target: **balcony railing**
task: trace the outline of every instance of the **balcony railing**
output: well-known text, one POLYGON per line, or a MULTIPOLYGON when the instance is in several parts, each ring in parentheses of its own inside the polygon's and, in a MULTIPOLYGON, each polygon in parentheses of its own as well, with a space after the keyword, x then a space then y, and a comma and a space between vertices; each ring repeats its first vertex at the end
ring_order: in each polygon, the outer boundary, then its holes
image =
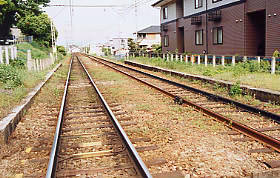
POLYGON ((217 11, 212 11, 208 13, 208 21, 220 21, 221 19, 221 10, 215 10, 217 11))
POLYGON ((201 25, 202 23, 202 16, 194 16, 196 17, 191 17, 191 25, 201 25))

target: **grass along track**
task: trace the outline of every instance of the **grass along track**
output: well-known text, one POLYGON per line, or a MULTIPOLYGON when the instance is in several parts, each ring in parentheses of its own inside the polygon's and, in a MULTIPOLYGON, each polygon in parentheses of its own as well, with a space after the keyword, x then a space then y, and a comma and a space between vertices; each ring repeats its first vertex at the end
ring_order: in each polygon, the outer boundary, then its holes
MULTIPOLYGON (((153 67, 149 67, 149 69, 143 69, 141 65, 143 64, 134 63, 129 61, 125 61, 125 62, 129 67, 134 68, 141 71, 149 73, 180 83, 209 92, 214 94, 233 99, 234 100, 262 109, 266 110, 270 112, 274 112, 280 114, 280 104, 276 104, 274 103, 279 101, 272 102, 274 101, 269 102, 260 101, 259 99, 253 98, 255 97, 246 93, 251 91, 244 90, 242 93, 242 88, 239 84, 235 84, 230 87, 224 87, 217 83, 213 84, 210 82, 211 83, 206 83, 203 81, 194 79, 175 76, 171 74, 163 72, 155 71, 152 70, 153 67)), ((264 96, 262 99, 266 98, 268 101, 269 97, 276 101, 276 98, 272 96, 268 96, 268 97, 264 96)), ((258 95, 266 95, 268 93, 265 93, 261 94, 261 90, 257 90, 254 92, 258 91, 258 95)))
POLYGON ((254 172, 269 170, 264 164, 258 161, 268 161, 272 159, 278 159, 279 155, 276 153, 265 154, 261 153, 250 153, 250 150, 262 147, 262 145, 252 140, 248 142, 240 142, 237 144, 231 140, 237 137, 244 137, 240 134, 232 136, 224 133, 230 133, 230 130, 222 125, 197 112, 190 107, 184 107, 174 104, 172 99, 167 98, 161 94, 128 78, 114 72, 110 72, 107 67, 104 66, 85 58, 82 58, 86 65, 97 81, 97 85, 101 88, 101 91, 106 92, 105 98, 109 100, 115 100, 123 104, 123 107, 130 113, 136 117, 132 117, 142 125, 132 132, 127 131, 128 135, 147 135, 151 137, 152 141, 158 145, 160 149, 146 154, 139 154, 144 161, 153 155, 161 156, 167 160, 167 163, 160 166, 151 167, 149 170, 153 173, 158 173, 168 171, 179 171, 185 174, 204 176, 231 176, 247 176, 254 172))
POLYGON ((62 65, 54 74, 54 75, 46 84, 35 98, 34 102, 29 109, 18 125, 16 129, 10 138, 7 145, 1 145, 0 156, 0 177, 5 177, 26 176, 32 176, 37 177, 44 176, 47 168, 48 160, 50 151, 49 148, 54 135, 55 127, 59 110, 59 106, 62 95, 68 67, 68 61, 65 60, 62 65))
MULTIPOLYGON (((139 57, 135 58, 130 58, 130 60, 145 64, 151 65, 186 73, 191 74, 206 76, 213 78, 227 81, 236 82, 240 81, 242 85, 243 84, 248 85, 259 88, 265 88, 273 90, 280 91, 280 87, 279 83, 280 83, 279 75, 272 75, 267 71, 261 71, 256 63, 251 63, 251 65, 242 63, 237 63, 236 66, 226 66, 224 67, 220 66, 212 67, 212 65, 204 66, 204 64, 196 65, 198 64, 192 65, 190 63, 186 64, 185 62, 165 61, 160 58, 152 58, 139 57), (251 72, 252 68, 256 72, 251 72)), ((268 66, 265 61, 263 65, 269 68, 269 63, 268 66)))

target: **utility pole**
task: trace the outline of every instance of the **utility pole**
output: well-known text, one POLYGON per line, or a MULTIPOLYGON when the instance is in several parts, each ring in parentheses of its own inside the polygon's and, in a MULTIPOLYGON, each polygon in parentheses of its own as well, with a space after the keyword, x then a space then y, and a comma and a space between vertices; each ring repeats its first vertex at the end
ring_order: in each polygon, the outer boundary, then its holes
POLYGON ((135 0, 135 15, 136 29, 136 39, 137 41, 138 31, 138 24, 137 17, 138 19, 137 12, 137 0, 135 0))
MULTIPOLYGON (((71 40, 73 44, 73 11, 72 4, 73 6, 72 1, 73 0, 69 0, 69 3, 70 7, 69 5, 70 9, 70 42, 71 40)), ((71 41, 70 44, 71 46, 71 41)))
POLYGON ((51 31, 52 45, 53 56, 55 57, 55 60, 57 60, 57 54, 56 41, 55 43, 56 39, 55 29, 52 19, 51 22, 51 31))

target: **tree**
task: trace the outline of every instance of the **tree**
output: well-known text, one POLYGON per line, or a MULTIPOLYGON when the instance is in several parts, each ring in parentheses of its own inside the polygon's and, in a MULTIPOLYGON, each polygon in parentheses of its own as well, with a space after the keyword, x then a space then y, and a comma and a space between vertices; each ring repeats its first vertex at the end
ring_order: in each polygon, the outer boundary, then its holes
POLYGON ((129 38, 128 41, 129 52, 139 52, 140 50, 139 44, 134 42, 135 41, 131 38, 129 38))
POLYGON ((162 47, 159 43, 159 46, 158 44, 154 44, 150 47, 152 47, 152 51, 155 53, 162 53, 162 47))
POLYGON ((40 7, 41 5, 45 6, 51 1, 49 0, 0 0, 0 36, 5 36, 9 35, 11 26, 16 25, 17 21, 29 14, 39 15, 43 13, 40 7))
POLYGON ((66 54, 66 50, 64 46, 57 46, 57 51, 63 55, 66 56, 67 52, 66 54))
MULTIPOLYGON (((51 34, 51 22, 47 14, 41 13, 43 14, 41 14, 37 16, 34 14, 27 15, 19 20, 17 24, 18 28, 20 28, 21 29, 23 33, 30 35, 31 35, 38 41, 42 43, 47 47, 51 45, 51 39, 52 41, 51 34)), ((56 37, 57 35, 57 30, 56 32, 56 37)))

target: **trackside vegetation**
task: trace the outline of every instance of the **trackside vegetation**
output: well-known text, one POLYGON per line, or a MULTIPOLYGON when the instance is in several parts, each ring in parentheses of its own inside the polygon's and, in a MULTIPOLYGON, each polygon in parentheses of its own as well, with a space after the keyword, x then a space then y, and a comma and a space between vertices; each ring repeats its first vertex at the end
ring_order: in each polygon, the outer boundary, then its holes
MULTIPOLYGON (((27 94, 31 89, 35 87, 38 83, 44 79, 49 69, 43 71, 37 72, 32 71, 28 71, 26 67, 26 55, 27 49, 32 49, 32 57, 38 59, 42 59, 49 58, 49 53, 51 49, 40 46, 37 42, 30 43, 32 44, 26 43, 18 44, 18 59, 10 62, 10 65, 0 64, 0 118, 4 117, 7 113, 11 107, 19 103, 27 94)), ((64 58, 64 54, 58 53, 58 59, 55 64, 50 67, 53 67, 64 58)))
MULTIPOLYGON (((202 64, 200 65, 194 64, 196 65, 191 65, 191 63, 185 63, 173 61, 166 61, 161 58, 155 58, 139 57, 131 58, 130 56, 130 60, 144 64, 165 68, 185 73, 206 76, 216 79, 224 80, 233 82, 239 85, 249 85, 254 87, 270 89, 280 91, 280 78, 279 76, 280 72, 280 68, 279 63, 276 67, 276 75, 271 75, 269 72, 271 67, 269 61, 263 61, 259 64, 255 61, 250 61, 237 63, 235 66, 218 66, 214 67, 210 65, 206 66, 202 64)), ((237 92, 232 93, 239 93, 239 91, 235 91, 237 92)))

